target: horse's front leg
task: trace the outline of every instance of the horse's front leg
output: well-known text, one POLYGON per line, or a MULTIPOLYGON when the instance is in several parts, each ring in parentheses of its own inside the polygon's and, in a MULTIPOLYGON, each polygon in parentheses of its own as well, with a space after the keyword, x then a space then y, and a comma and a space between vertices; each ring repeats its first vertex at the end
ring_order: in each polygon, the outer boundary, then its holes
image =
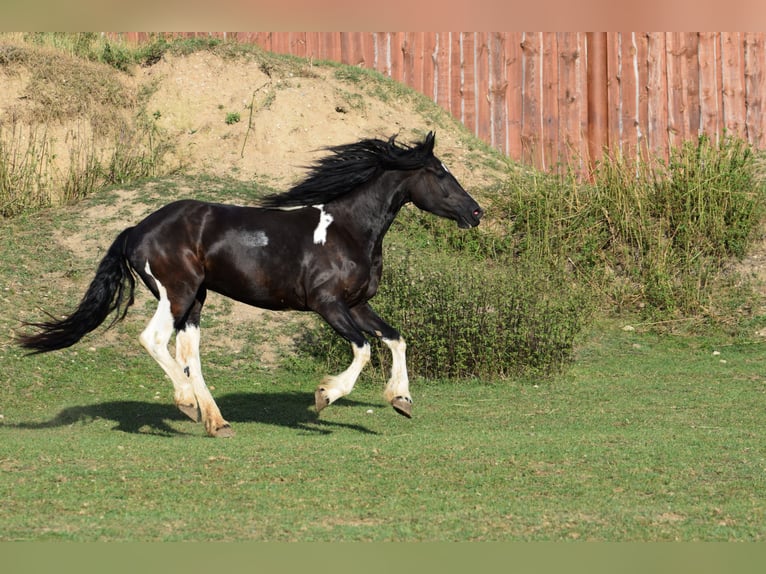
POLYGON ((338 399, 349 394, 352 390, 363 368, 370 361, 370 347, 363 334, 355 323, 348 308, 342 302, 320 310, 319 314, 342 336, 352 344, 353 360, 349 367, 338 375, 325 377, 315 391, 315 406, 318 413, 338 399))
POLYGON ((396 339, 390 339, 382 338, 383 342, 388 346, 392 354, 392 365, 391 376, 386 385, 384 392, 384 397, 398 413, 411 419, 412 414, 412 400, 409 388, 409 383, 406 362, 406 344, 403 338, 400 337, 396 339))
POLYGON ((392 364, 391 375, 384 389, 384 397, 399 414, 411 419, 412 413, 412 400, 409 388, 409 383, 406 362, 406 344, 399 332, 380 318, 367 303, 351 308, 353 318, 363 331, 379 338, 388 346, 392 354, 392 364))

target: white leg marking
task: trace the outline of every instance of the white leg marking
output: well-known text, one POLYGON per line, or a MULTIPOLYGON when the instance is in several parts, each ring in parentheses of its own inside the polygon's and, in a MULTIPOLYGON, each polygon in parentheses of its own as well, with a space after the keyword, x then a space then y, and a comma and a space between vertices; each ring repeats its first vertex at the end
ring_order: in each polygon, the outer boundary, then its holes
POLYGON ((175 401, 177 405, 186 405, 194 407, 197 403, 191 383, 180 365, 170 354, 167 346, 174 331, 172 315, 166 289, 151 273, 148 261, 146 267, 146 272, 154 278, 160 297, 159 303, 156 312, 145 329, 140 335, 139 340, 172 381, 174 388, 175 401))
POLYGON ((208 435, 230 436, 230 429, 221 433, 217 432, 224 427, 228 427, 202 378, 199 356, 199 328, 189 327, 178 333, 176 343, 176 358, 172 357, 167 346, 174 331, 173 320, 166 288, 152 274, 148 261, 145 270, 155 281, 160 298, 156 312, 139 338, 141 343, 169 377, 174 385, 174 401, 187 415, 191 416, 190 411, 196 409, 198 404, 208 435))
POLYGON ((176 338, 176 359, 190 383, 199 405, 202 418, 209 433, 216 434, 210 430, 216 431, 229 424, 223 418, 203 378, 199 353, 200 330, 197 326, 187 325, 185 329, 178 332, 176 338))
POLYGON ((395 340, 383 339, 383 342, 388 346, 392 353, 392 365, 391 376, 385 387, 384 394, 385 399, 390 402, 397 397, 402 397, 411 401, 406 363, 406 344, 403 338, 395 340))
POLYGON ((352 344, 354 356, 352 363, 346 370, 335 376, 327 376, 319 388, 324 389, 324 395, 330 404, 339 398, 347 395, 352 391, 356 381, 363 368, 370 361, 370 345, 366 343, 361 347, 352 344))
POLYGON ((333 221, 333 216, 323 210, 323 204, 312 206, 320 211, 319 220, 317 227, 314 232, 313 238, 314 244, 325 244, 327 237, 327 229, 333 221))

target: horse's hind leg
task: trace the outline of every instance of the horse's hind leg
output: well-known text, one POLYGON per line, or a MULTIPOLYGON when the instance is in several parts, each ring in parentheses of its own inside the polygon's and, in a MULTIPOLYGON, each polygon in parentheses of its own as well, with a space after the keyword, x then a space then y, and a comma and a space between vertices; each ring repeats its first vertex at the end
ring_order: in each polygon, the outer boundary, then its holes
POLYGON ((176 333, 176 361, 182 368, 184 373, 190 382, 199 405, 200 412, 208 434, 215 437, 222 438, 234 436, 234 432, 228 422, 224 420, 203 378, 199 353, 200 332, 199 325, 199 311, 202 303, 196 302, 190 317, 185 326, 176 333))
POLYGON ((176 339, 176 358, 172 357, 168 349, 168 345, 176 323, 167 290, 151 273, 147 263, 146 271, 154 280, 159 300, 158 308, 140 338, 142 344, 170 378, 173 383, 175 391, 175 402, 179 409, 197 422, 200 414, 208 435, 218 437, 228 437, 234 434, 228 422, 224 420, 202 376, 199 355, 199 315, 204 297, 204 292, 191 296, 192 304, 180 305, 185 311, 174 315, 188 315, 186 321, 178 331, 176 339))
POLYGON ((174 401, 179 410, 196 422, 200 421, 197 400, 191 383, 179 364, 170 354, 167 347, 174 330, 172 313, 165 289, 157 283, 160 293, 160 298, 157 310, 139 338, 140 342, 168 376, 174 387, 174 401))

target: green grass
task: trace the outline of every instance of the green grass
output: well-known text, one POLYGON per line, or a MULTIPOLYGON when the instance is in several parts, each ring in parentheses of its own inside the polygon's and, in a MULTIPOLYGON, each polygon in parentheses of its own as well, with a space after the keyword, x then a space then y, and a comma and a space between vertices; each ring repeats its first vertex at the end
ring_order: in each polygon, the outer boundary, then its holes
POLYGON ((220 406, 238 433, 232 440, 207 439, 201 428, 174 411, 169 384, 149 358, 135 352, 136 344, 87 351, 88 345, 45 357, 23 358, 12 348, 2 353, 3 371, 11 377, 2 387, 0 437, 0 540, 566 540, 764 540, 766 442, 762 435, 766 386, 761 374, 763 346, 622 332, 616 325, 606 325, 581 349, 578 363, 569 375, 545 384, 415 380, 413 385, 416 407, 413 421, 398 416, 381 400, 382 381, 363 378, 352 395, 315 417, 311 407, 318 366, 293 362, 275 372, 240 369, 220 355, 203 363, 220 406))

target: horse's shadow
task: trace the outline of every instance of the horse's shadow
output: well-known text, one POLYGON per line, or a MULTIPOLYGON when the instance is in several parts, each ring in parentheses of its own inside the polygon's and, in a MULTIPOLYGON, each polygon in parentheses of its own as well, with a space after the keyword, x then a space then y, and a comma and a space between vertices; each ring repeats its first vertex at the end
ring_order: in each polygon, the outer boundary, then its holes
MULTIPOLYGON (((215 399, 225 418, 231 423, 245 423, 252 422, 282 426, 312 433, 329 434, 336 428, 345 428, 368 434, 378 434, 364 426, 330 421, 320 418, 313 407, 314 397, 312 393, 300 392, 282 392, 278 393, 232 393, 215 399)), ((28 429, 42 429, 84 424, 99 420, 115 421, 114 430, 130 433, 172 436, 199 433, 180 430, 180 424, 171 424, 182 420, 194 424, 171 404, 145 401, 110 401, 99 403, 65 408, 50 420, 41 422, 20 422, 10 426, 28 429)), ((344 399, 332 408, 354 406, 380 406, 352 400, 344 399)))

